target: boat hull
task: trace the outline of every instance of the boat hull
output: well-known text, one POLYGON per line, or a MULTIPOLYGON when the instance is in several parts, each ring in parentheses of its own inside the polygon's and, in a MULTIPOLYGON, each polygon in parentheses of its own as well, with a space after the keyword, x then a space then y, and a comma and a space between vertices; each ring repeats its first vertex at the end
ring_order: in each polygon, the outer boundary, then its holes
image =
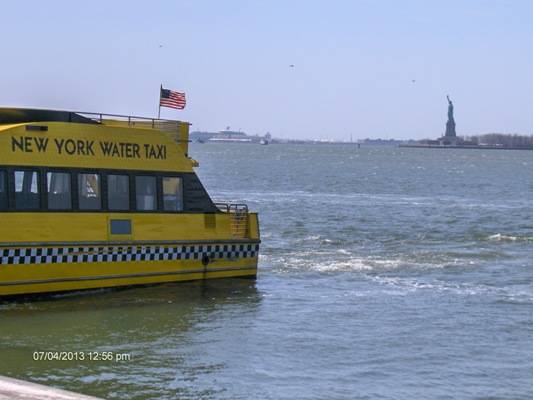
POLYGON ((124 244, 88 245, 83 246, 68 244, 49 246, 24 246, 0 249, 0 296, 48 292, 55 292, 108 287, 137 285, 216 278, 239 277, 255 277, 257 272, 257 257, 259 245, 253 242, 227 243, 198 242, 182 244, 144 244, 128 245, 124 244))
POLYGON ((230 277, 256 277, 260 244, 257 213, 247 213, 244 229, 246 233, 236 237, 240 232, 234 224, 237 214, 228 212, 217 214, 170 214, 48 213, 3 213, 3 224, 11 228, 0 231, 0 296, 136 285, 230 277), (118 220, 130 222, 131 234, 111 234, 111 222, 118 220))

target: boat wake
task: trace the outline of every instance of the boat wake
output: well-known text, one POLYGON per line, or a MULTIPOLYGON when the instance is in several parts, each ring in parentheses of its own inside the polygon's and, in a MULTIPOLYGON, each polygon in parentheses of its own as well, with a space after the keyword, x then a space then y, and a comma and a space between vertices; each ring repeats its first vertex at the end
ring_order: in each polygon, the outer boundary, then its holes
POLYGON ((365 272, 410 271, 430 270, 448 268, 460 265, 472 265, 476 262, 471 259, 461 259, 459 255, 448 253, 435 254, 429 253, 401 254, 394 254, 386 256, 379 255, 357 256, 345 248, 332 251, 304 251, 274 255, 264 254, 260 256, 260 263, 266 269, 269 265, 280 271, 292 271, 296 270, 322 272, 365 272))

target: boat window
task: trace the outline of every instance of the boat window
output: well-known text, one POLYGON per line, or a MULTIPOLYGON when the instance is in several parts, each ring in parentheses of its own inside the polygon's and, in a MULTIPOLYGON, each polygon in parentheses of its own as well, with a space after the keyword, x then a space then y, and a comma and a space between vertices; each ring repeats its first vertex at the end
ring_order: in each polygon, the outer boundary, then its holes
POLYGON ((136 194, 137 210, 145 211, 146 210, 157 210, 157 193, 156 176, 136 176, 136 194))
POLYGON ((8 206, 8 202, 7 183, 7 172, 5 171, 0 171, 0 210, 6 210, 8 206))
POLYGON ((70 173, 48 172, 47 175, 48 204, 48 209, 59 210, 67 210, 72 208, 71 176, 70 173))
POLYGON ((34 210, 40 208, 39 185, 37 171, 27 170, 23 171, 15 171, 15 198, 16 208, 20 210, 34 210))
POLYGON ((182 178, 176 177, 163 177, 163 189, 164 207, 164 211, 183 211, 183 187, 182 178))
POLYGON ((129 180, 129 176, 125 175, 108 175, 108 204, 109 210, 130 210, 130 197, 129 180))
POLYGON ((92 174, 78 174, 78 185, 79 207, 80 210, 97 210, 101 209, 101 183, 100 174, 90 173, 92 174))

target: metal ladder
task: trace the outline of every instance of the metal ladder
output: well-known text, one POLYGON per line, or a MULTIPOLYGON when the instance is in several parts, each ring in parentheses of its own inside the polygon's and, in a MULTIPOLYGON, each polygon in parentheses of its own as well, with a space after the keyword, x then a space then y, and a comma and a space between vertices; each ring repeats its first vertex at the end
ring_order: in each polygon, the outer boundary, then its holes
POLYGON ((216 203, 217 206, 223 211, 230 214, 230 231, 231 237, 238 238, 246 238, 248 234, 248 216, 249 212, 247 204, 236 204, 216 203))
POLYGON ((233 204, 229 206, 231 215, 230 224, 231 236, 234 237, 244 238, 247 237, 248 231, 248 207, 245 205, 241 205, 233 204), (232 205, 234 207, 232 210, 232 205))

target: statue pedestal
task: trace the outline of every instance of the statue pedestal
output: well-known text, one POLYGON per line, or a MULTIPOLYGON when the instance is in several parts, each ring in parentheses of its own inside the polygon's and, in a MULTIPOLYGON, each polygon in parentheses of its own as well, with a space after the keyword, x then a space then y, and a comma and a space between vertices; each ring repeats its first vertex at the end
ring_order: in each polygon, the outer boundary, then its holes
POLYGON ((456 137, 455 124, 454 120, 448 120, 446 124, 446 131, 444 136, 447 137, 456 137))
POLYGON ((460 138, 459 138, 456 136, 445 136, 438 139, 438 142, 440 146, 455 146, 460 142, 460 138))

